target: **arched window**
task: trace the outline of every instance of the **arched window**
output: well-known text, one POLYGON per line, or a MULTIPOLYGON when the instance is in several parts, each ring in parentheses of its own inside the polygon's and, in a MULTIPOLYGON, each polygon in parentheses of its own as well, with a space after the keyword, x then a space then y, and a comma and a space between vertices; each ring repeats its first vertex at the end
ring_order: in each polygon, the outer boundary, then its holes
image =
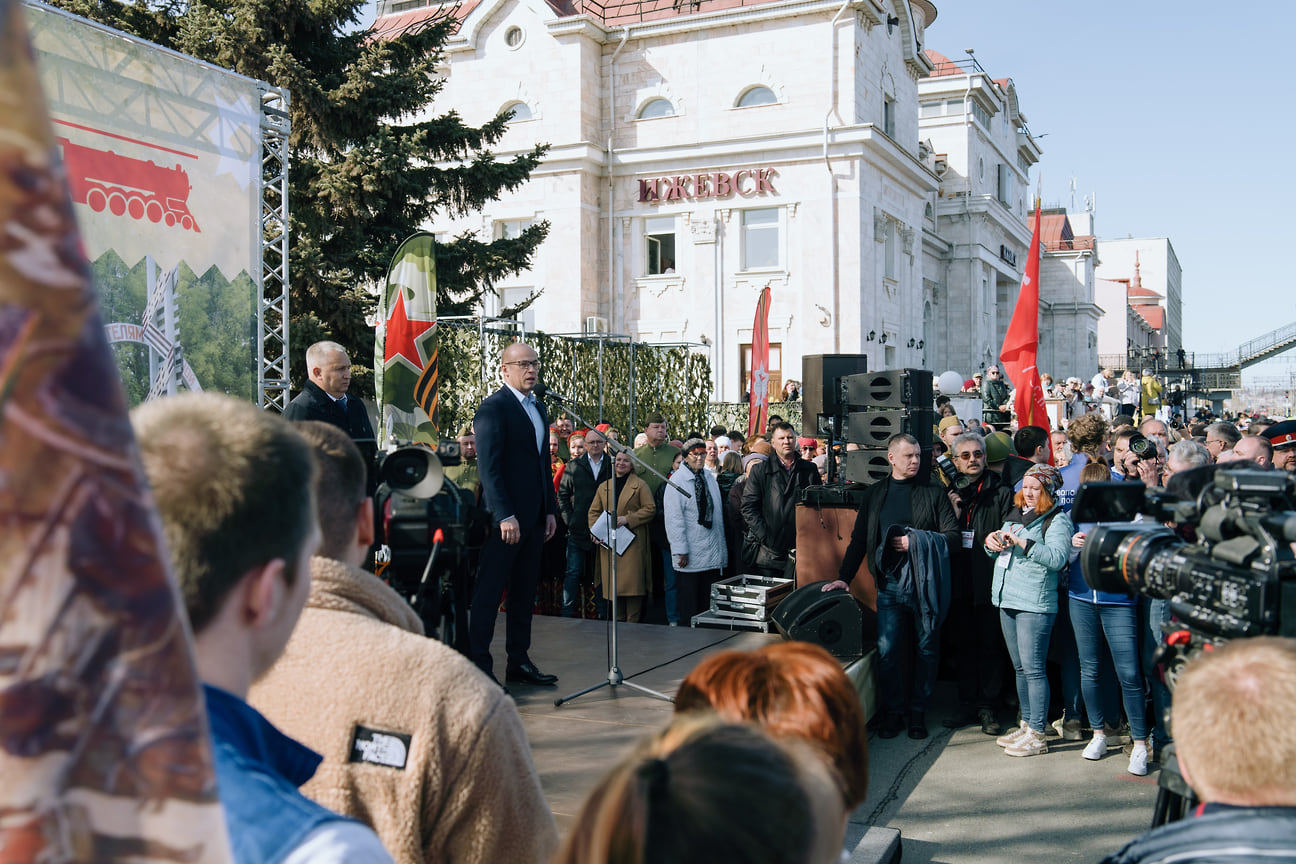
POLYGON ((511 112, 510 122, 514 122, 527 121, 533 119, 533 114, 530 108, 525 102, 517 101, 507 105, 503 110, 511 112))
POLYGON ((650 119, 675 116, 675 109, 671 102, 663 98, 654 98, 647 103, 642 107, 637 115, 638 119, 650 119))
POLYGON ((763 86, 754 86, 743 92, 737 102, 736 107, 743 108, 774 104, 778 103, 777 97, 770 88, 763 86))

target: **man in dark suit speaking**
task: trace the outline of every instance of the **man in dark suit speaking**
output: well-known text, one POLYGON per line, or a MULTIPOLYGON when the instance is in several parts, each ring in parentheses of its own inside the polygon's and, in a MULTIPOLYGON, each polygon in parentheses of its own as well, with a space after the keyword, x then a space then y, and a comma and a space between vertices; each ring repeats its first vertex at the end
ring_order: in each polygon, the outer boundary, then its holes
POLYGON ((500 369, 505 385, 483 401, 474 418, 483 506, 487 509, 497 527, 491 531, 481 555, 478 579, 472 600, 469 630, 471 660, 493 678, 493 658, 490 650, 499 604, 506 588, 508 592, 506 620, 507 681, 541 685, 557 684, 557 676, 542 673, 530 660, 531 618, 538 579, 542 545, 555 534, 557 505, 549 469, 548 420, 544 407, 532 392, 539 379, 539 360, 533 347, 516 342, 505 349, 500 369))

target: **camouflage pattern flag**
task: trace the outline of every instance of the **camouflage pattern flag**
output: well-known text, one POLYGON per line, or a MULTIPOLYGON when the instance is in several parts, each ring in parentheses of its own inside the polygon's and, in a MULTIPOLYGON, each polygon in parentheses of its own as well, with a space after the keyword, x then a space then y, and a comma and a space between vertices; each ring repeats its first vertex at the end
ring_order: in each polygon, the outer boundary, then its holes
POLYGON ((135 449, 124 393, 100 318, 63 171, 16 0, 0 0, 0 521, 0 862, 227 862, 230 855, 189 631, 135 449))
POLYGON ((381 407, 382 441, 385 445, 394 439, 401 443, 420 441, 435 445, 438 440, 436 409, 439 387, 436 341, 436 292, 435 243, 432 234, 421 232, 406 239, 394 254, 379 301, 375 350, 375 388, 381 407))

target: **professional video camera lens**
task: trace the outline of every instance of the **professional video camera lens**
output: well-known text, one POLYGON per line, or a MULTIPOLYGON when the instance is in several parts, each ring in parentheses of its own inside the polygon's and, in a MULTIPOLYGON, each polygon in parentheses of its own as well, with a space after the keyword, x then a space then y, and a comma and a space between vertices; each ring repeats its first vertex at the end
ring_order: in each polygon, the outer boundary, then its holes
MULTIPOLYGON (((1114 593, 1134 593, 1147 586, 1145 580, 1149 566, 1159 553, 1185 544, 1170 529, 1155 523, 1133 523, 1110 526, 1099 526, 1090 533, 1081 551, 1081 565, 1086 582, 1096 590, 1114 593)), ((1172 592, 1174 586, 1167 586, 1172 592)))

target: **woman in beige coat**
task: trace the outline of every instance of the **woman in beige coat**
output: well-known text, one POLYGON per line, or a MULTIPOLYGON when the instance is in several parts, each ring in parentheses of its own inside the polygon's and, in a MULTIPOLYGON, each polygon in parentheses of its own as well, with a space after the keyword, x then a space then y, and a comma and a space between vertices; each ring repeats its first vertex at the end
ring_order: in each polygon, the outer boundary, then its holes
MULTIPOLYGON (((617 560, 617 588, 618 620, 636 622, 640 620, 651 571, 647 525, 652 519, 656 510, 652 494, 646 483, 635 475, 631 456, 623 451, 617 453, 613 466, 613 481, 615 485, 617 525, 629 527, 636 538, 617 560)), ((592 527, 608 507, 609 494, 608 482, 599 484, 588 513, 588 523, 592 527)), ((611 596, 612 551, 602 547, 597 558, 604 598, 611 596)))

